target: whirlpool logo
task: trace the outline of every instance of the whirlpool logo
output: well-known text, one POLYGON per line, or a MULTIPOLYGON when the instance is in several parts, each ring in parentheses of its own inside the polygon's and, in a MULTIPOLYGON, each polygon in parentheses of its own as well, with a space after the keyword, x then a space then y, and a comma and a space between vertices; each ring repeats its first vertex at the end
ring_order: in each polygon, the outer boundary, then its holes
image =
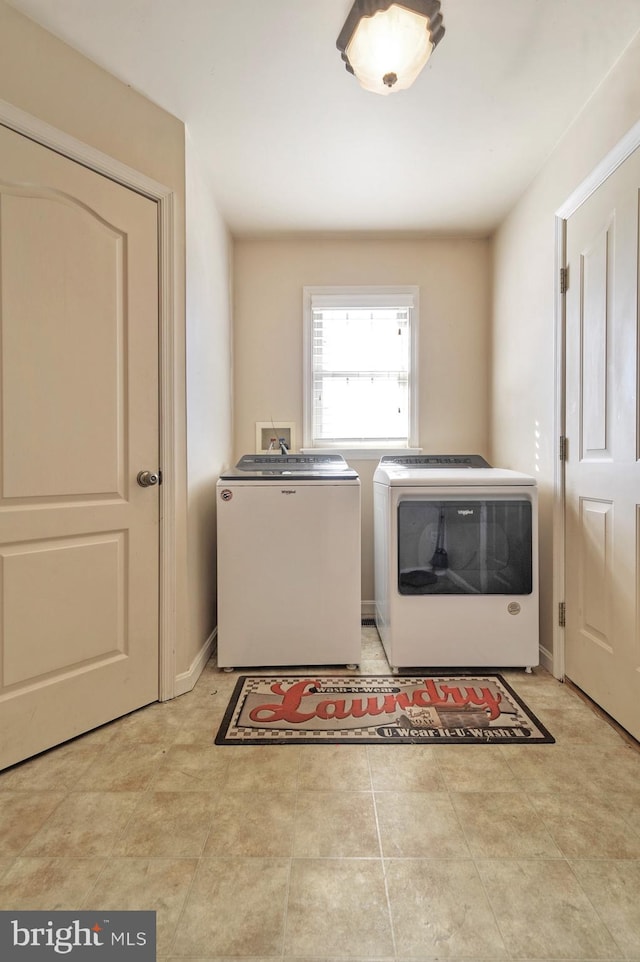
POLYGON ((134 958, 140 962, 156 962, 156 913, 152 911, 80 912, 55 912, 34 911, 20 912, 0 911, 0 958, 9 962, 16 960, 43 960, 69 956, 78 962, 98 958, 107 962, 134 958))
POLYGON ((460 516, 465 517, 472 516, 476 513, 474 509, 458 509, 457 514, 460 516))

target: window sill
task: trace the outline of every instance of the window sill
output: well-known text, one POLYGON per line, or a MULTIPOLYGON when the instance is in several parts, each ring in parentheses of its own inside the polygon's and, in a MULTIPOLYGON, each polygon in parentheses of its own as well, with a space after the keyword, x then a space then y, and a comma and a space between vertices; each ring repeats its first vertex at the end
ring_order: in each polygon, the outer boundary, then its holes
POLYGON ((422 453, 423 448, 415 447, 400 448, 380 447, 382 448, 370 447, 354 448, 337 446, 329 448, 322 448, 318 447, 312 448, 305 447, 301 448, 301 454, 341 454, 347 461, 353 461, 380 460, 381 456, 389 455, 398 456, 416 454, 422 453))

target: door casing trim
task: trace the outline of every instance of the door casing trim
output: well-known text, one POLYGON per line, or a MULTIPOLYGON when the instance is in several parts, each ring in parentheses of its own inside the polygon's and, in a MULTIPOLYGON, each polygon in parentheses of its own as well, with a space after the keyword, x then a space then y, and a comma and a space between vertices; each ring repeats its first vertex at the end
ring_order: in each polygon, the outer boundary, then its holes
POLYGON ((159 275, 159 351, 160 465, 162 469, 162 484, 159 489, 160 508, 159 565, 159 663, 158 696, 160 701, 171 699, 175 693, 177 620, 176 548, 177 500, 176 471, 178 464, 177 441, 174 419, 177 380, 175 335, 177 311, 176 292, 177 239, 175 221, 176 197, 171 189, 121 162, 5 101, 0 99, 0 124, 91 169, 96 172, 155 201, 158 209, 159 275))
MULTIPOLYGON (((605 156, 556 211, 555 217, 554 304, 554 350, 555 354, 554 371, 554 418, 555 440, 553 523, 553 610, 557 613, 560 602, 565 600, 566 545, 565 540, 565 468, 559 457, 560 437, 565 434, 566 421, 565 417, 566 365, 565 347, 566 327, 566 299, 560 290, 560 269, 566 267, 566 235, 567 221, 640 145, 640 121, 638 121, 605 156)), ((554 617, 553 654, 551 669, 554 677, 563 680, 565 676, 565 631, 554 617)))

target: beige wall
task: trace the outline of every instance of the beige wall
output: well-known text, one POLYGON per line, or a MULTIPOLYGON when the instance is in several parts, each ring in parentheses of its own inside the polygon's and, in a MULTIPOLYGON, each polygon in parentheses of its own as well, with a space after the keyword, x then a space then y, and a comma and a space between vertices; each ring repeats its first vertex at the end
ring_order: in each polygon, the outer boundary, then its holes
POLYGON ((555 385, 554 280, 555 212, 640 117, 640 39, 638 35, 561 141, 551 158, 497 232, 494 245, 494 290, 492 412, 491 423, 493 462, 535 474, 539 482, 540 508, 541 641, 547 665, 551 667, 554 629, 553 580, 553 492, 556 451, 554 415, 555 385))
MULTIPOLYGON (((302 442, 302 290, 305 285, 418 285, 420 289, 419 372, 419 444, 430 453, 489 453, 488 363, 490 354, 490 245, 487 240, 471 238, 357 238, 305 236, 288 239, 236 239, 234 246, 234 458, 255 450, 255 425, 256 421, 294 421, 297 446, 302 442)), ((349 460, 361 475, 363 513, 362 598, 365 603, 373 599, 372 475, 378 460, 349 460)))
POLYGON ((187 372, 188 502, 187 549, 190 644, 183 657, 183 670, 188 670, 201 645, 212 633, 216 625, 216 482, 222 467, 229 460, 232 444, 231 403, 231 241, 226 226, 219 214, 202 161, 187 136, 186 164, 187 172, 187 372))
POLYGON ((0 98, 67 134, 125 164, 172 190, 175 200, 175 228, 177 240, 175 290, 176 429, 178 453, 175 482, 178 494, 176 506, 176 671, 183 689, 195 682, 202 648, 215 623, 215 583, 211 499, 219 465, 229 457, 230 443, 229 331, 230 323, 228 264, 230 245, 211 196, 206 195, 206 205, 196 187, 198 162, 192 152, 190 159, 191 185, 189 219, 189 306, 188 333, 185 316, 185 137, 183 124, 0 1, 0 98), (191 437, 187 472, 187 416, 191 437), (187 336, 194 345, 186 358, 187 336), (189 409, 187 413, 187 376, 189 380, 189 409), (202 449, 208 439, 212 450, 202 449), (200 280, 204 268, 208 280, 200 280), (217 373, 216 387, 210 386, 217 373))
POLYGON ((181 206, 178 211, 181 222, 184 215, 184 136, 182 123, 144 98, 0 0, 0 97, 5 100, 175 190, 181 206))

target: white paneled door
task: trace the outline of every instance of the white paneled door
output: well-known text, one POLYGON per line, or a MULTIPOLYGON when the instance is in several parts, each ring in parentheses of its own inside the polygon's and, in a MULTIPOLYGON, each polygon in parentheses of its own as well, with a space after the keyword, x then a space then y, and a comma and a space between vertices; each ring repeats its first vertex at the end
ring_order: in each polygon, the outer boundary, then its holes
POLYGON ((638 408, 638 218, 640 189, 640 150, 636 150, 567 221, 567 251, 569 283, 566 299, 566 421, 568 444, 566 474, 566 675, 634 736, 640 738, 640 464, 638 408))
POLYGON ((0 131, 0 769, 158 699, 158 629, 159 499, 157 486, 141 487, 136 480, 140 470, 158 471, 158 262, 156 203, 6 128, 0 131))

